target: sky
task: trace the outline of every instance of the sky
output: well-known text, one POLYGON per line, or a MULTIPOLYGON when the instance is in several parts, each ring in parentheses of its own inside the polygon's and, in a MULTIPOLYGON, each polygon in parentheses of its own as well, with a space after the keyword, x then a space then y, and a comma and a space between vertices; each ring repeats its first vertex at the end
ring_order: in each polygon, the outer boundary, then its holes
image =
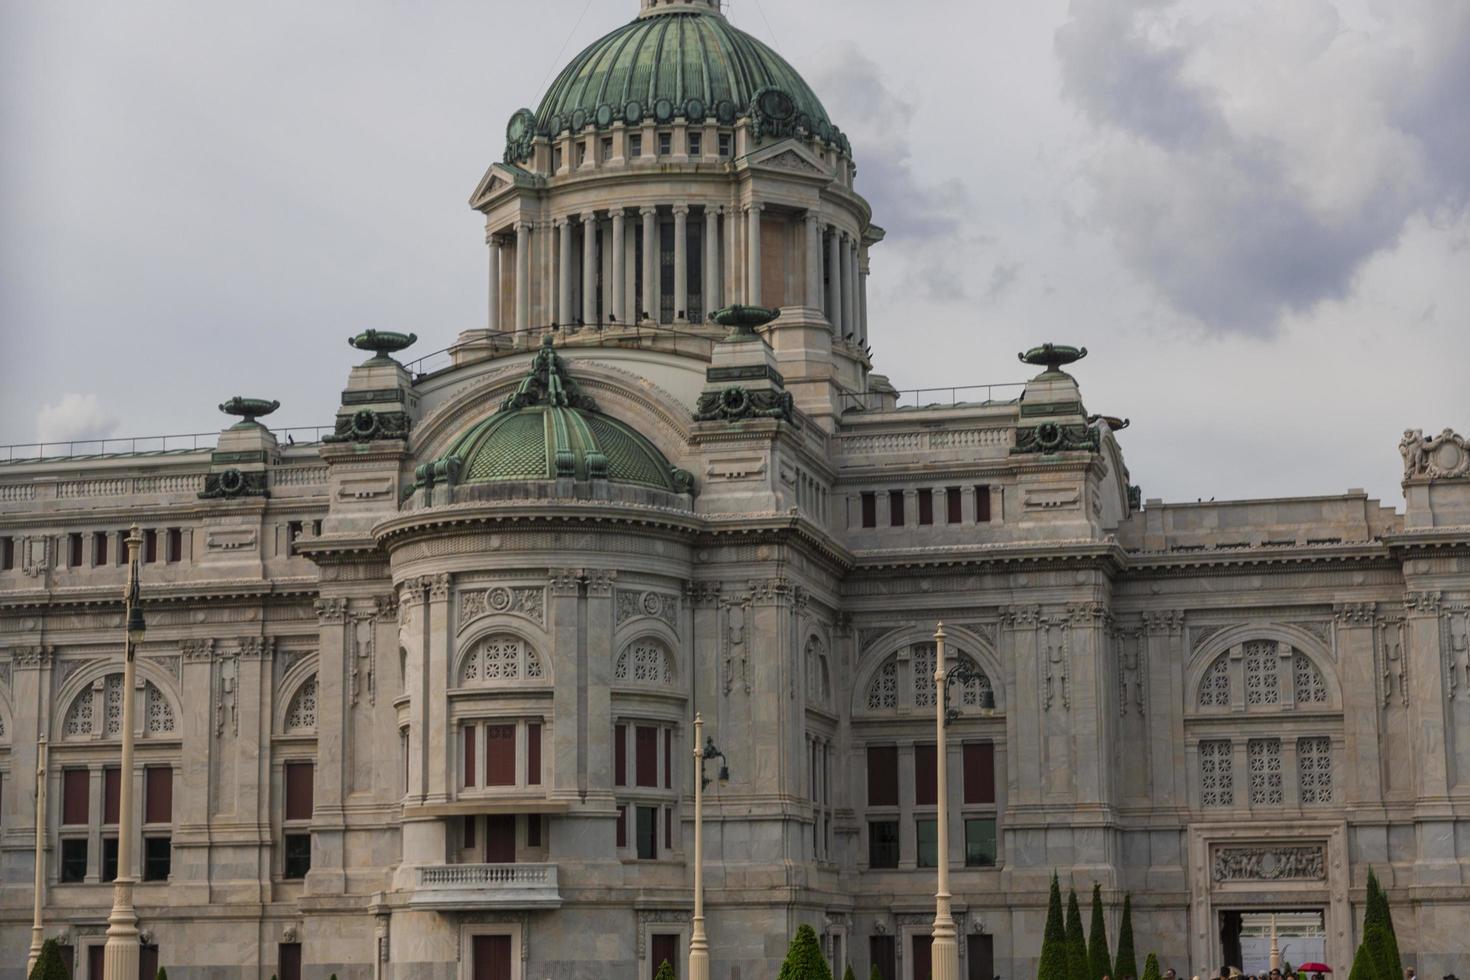
MULTIPOLYGON (((1073 368, 1089 410, 1132 419, 1118 439, 1144 497, 1186 501, 1338 493, 1357 487, 1401 509, 1399 440, 1405 429, 1470 428, 1470 0, 729 0, 731 22, 774 47, 804 74, 853 143, 860 190, 889 236, 873 251, 868 303, 875 365, 898 389, 1024 381, 1015 352, 1045 341, 1087 346, 1090 355, 1073 368)), ((344 339, 368 327, 417 332, 416 356, 440 349, 484 319, 483 225, 466 201, 484 170, 503 153, 505 122, 519 106, 531 106, 574 53, 635 15, 638 0, 258 0, 0 1, 0 443, 218 430, 228 423, 215 406, 233 394, 280 399, 279 426, 329 425, 355 353, 344 339)))

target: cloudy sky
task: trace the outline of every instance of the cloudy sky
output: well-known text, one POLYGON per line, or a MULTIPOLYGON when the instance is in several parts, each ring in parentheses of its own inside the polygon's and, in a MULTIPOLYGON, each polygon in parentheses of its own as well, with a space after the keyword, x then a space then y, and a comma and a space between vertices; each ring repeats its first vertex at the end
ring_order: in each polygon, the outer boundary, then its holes
MULTIPOLYGON (((1470 0, 730 0, 733 23, 772 44, 806 75, 855 146, 860 182, 889 238, 874 254, 869 303, 876 363, 901 388, 1023 380, 1015 351, 1044 340, 1086 345, 1092 354, 1075 369, 1090 409, 1133 419, 1120 441, 1145 496, 1179 500, 1339 492, 1354 486, 1399 504, 1397 440, 1405 428, 1470 427, 1470 0)), ((483 234, 465 199, 503 146, 505 119, 522 104, 534 106, 551 75, 580 48, 635 14, 637 0, 313 0, 0 1, 0 442, 218 430, 217 402, 234 393, 280 398, 281 425, 328 424, 353 356, 343 339, 364 327, 415 330, 426 354, 483 319, 483 234)))

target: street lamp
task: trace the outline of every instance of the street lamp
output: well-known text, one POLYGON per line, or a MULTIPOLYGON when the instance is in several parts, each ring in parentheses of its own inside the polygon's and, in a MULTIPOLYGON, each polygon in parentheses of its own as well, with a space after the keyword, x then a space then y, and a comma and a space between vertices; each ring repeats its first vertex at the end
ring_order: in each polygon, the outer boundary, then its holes
POLYGON ((140 963, 140 940, 136 913, 132 901, 135 878, 133 874, 133 848, 136 831, 132 802, 133 791, 135 651, 144 636, 145 626, 139 603, 139 555, 142 539, 138 526, 134 523, 126 540, 129 568, 125 599, 125 642, 121 733, 122 739, 119 796, 119 821, 117 873, 114 883, 114 897, 104 953, 103 980, 136 980, 140 963))
POLYGON ((694 722, 694 746, 693 755, 697 763, 697 777, 695 784, 694 847, 695 880, 694 887, 694 907, 689 953, 689 980, 709 980, 709 966, 708 945, 704 925, 703 903, 702 820, 703 791, 710 781, 705 775, 705 762, 715 758, 721 760, 716 780, 722 787, 729 782, 729 772, 726 757, 714 744, 712 738, 704 739, 702 745, 703 725, 702 716, 697 713, 694 722))
POLYGON ((25 974, 29 976, 42 950, 43 938, 42 910, 43 906, 46 793, 47 735, 42 732, 38 740, 36 782, 35 833, 35 857, 32 940, 25 974))
POLYGON ((936 912, 932 928, 932 980, 959 980, 957 933, 952 913, 949 885, 949 868, 946 733, 948 717, 949 672, 946 665, 945 648, 946 635, 940 622, 934 635, 936 646, 934 679, 936 687, 936 721, 937 869, 936 912))

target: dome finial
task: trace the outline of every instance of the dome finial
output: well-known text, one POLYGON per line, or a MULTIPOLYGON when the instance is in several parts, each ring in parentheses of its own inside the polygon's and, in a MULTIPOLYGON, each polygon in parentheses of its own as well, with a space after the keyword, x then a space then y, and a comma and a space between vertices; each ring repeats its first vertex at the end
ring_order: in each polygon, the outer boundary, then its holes
POLYGON ((666 13, 699 12, 721 14, 721 0, 640 0, 640 17, 666 13))

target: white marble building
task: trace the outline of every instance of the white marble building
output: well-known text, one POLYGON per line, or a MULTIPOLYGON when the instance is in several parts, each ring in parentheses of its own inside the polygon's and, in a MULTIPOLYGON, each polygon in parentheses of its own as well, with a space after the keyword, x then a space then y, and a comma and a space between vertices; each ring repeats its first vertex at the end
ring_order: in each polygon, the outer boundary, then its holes
POLYGON ((1068 348, 1034 351, 1025 386, 916 406, 871 370, 865 277, 882 232, 854 187, 854 151, 795 71, 702 0, 644 0, 639 19, 587 49, 508 130, 507 151, 474 189, 489 252, 488 323, 408 368, 403 336, 364 334, 332 436, 320 443, 269 431, 265 405, 228 404, 242 419, 206 449, 139 444, 11 454, 0 466, 0 974, 16 978, 30 939, 38 744, 48 744, 43 926, 64 941, 79 980, 98 980, 115 860, 119 779, 133 780, 141 830, 137 899, 148 955, 176 980, 508 980, 648 978, 665 955, 683 968, 692 905, 693 714, 728 757, 730 782, 710 785, 706 838, 713 977, 769 980, 798 924, 813 924, 835 965, 923 980, 935 877, 933 630, 943 620, 953 657, 979 674, 954 693, 949 746, 951 855, 965 976, 1026 977, 1035 968, 1050 873, 1134 902, 1138 945, 1188 977, 1259 947, 1261 914, 1275 912, 1340 971, 1350 965, 1370 866, 1387 885, 1405 958, 1429 978, 1470 964, 1470 450, 1459 436, 1406 434, 1401 507, 1363 495, 1179 504, 1140 500, 1122 459, 1123 421, 1084 410, 1068 348), (135 691, 121 686, 122 535, 134 521, 144 529, 143 598, 148 627, 135 691), (138 765, 118 774, 120 706, 138 698, 138 765))

